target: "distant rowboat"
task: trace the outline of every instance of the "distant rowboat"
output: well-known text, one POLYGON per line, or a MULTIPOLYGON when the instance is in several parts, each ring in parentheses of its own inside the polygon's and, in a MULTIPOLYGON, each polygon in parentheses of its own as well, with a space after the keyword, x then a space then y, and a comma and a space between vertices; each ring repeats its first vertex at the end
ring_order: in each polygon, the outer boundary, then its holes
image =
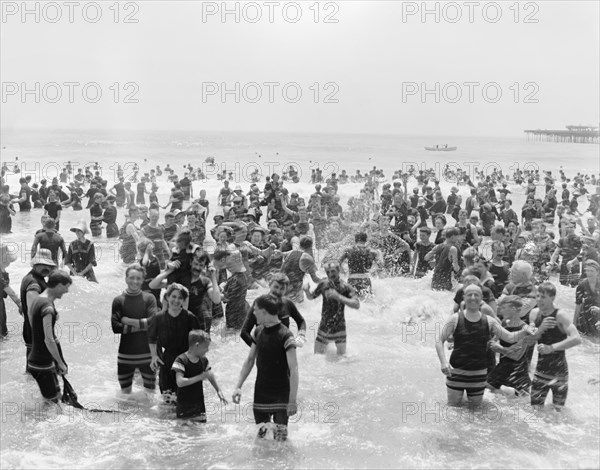
POLYGON ((457 149, 457 147, 450 147, 446 146, 442 147, 437 146, 435 147, 425 147, 425 150, 430 151, 456 151, 457 149))

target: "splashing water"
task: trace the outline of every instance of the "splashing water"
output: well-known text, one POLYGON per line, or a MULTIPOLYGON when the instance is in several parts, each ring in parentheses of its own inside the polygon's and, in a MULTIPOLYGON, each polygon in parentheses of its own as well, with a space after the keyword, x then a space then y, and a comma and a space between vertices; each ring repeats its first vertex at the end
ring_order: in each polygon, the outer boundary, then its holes
MULTIPOLYGON (((0 463, 1 468, 205 468, 214 469, 253 468, 599 468, 600 400, 598 346, 587 341, 567 352, 570 372, 567 407, 560 415, 549 408, 536 416, 525 402, 506 394, 486 395, 484 411, 446 408, 446 387, 433 344, 452 308, 452 294, 430 291, 431 276, 416 280, 405 278, 373 280, 375 297, 362 303, 360 310, 347 309, 348 355, 338 359, 332 345, 324 357, 312 354, 322 306, 319 298, 299 305, 308 325, 306 346, 298 351, 300 378, 298 414, 290 419, 289 441, 282 444, 269 439, 258 443, 251 407, 255 370, 244 385, 241 406, 221 406, 210 384, 204 384, 208 424, 185 423, 175 420, 173 410, 161 404, 157 396, 146 396, 137 377, 131 397, 122 396, 116 377, 118 338, 110 328, 111 301, 125 288, 124 273, 116 244, 101 237, 96 241, 100 260, 96 272, 100 285, 76 277, 69 293, 56 303, 59 314, 58 333, 69 368, 69 378, 85 407, 115 409, 118 413, 91 413, 64 406, 60 413, 55 407, 44 407, 36 382, 25 374, 24 346, 20 335, 21 321, 12 302, 7 302, 10 336, 0 344, 2 427, 0 463)), ((219 323, 213 328, 213 341, 208 357, 222 390, 230 397, 249 348, 219 323)), ((29 245, 42 213, 35 211, 15 217, 13 233, 2 240, 20 245, 19 260, 9 267, 13 288, 18 289, 21 278, 29 271, 29 245)), ((75 238, 68 228, 88 212, 63 211, 61 230, 68 242, 75 238)), ((574 290, 559 285, 557 300, 559 308, 573 310, 574 290)), ((340 186, 342 203, 359 191, 361 184, 340 186)), ((210 180, 205 186, 210 196, 216 194, 221 184, 210 180)), ((159 197, 164 205, 170 186, 162 181, 159 197)), ((309 184, 296 185, 300 194, 310 194, 309 184)), ((248 298, 250 302, 260 291, 250 291, 248 298)), ((213 197, 210 208, 213 215, 217 202, 213 197)))

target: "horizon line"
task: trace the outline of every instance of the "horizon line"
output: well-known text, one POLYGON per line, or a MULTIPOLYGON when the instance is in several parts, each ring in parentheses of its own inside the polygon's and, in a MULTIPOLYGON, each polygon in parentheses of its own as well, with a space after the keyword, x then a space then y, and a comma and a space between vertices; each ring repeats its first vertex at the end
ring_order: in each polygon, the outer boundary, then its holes
POLYGON ((231 134, 282 134, 305 135, 307 134, 316 135, 346 136, 351 135, 402 137, 429 137, 434 136, 454 138, 464 137, 489 138, 516 138, 521 137, 525 138, 524 131, 520 131, 524 134, 475 135, 459 134, 438 134, 432 133, 428 134, 416 133, 412 134, 406 133, 374 132, 313 131, 287 131, 277 130, 273 131, 259 130, 204 130, 200 129, 144 128, 119 129, 109 128, 69 128, 65 127, 51 128, 41 128, 37 127, 23 128, 0 127, 0 133, 11 132, 53 132, 57 131, 66 132, 86 132, 90 131, 103 132, 194 132, 210 134, 226 133, 231 134))

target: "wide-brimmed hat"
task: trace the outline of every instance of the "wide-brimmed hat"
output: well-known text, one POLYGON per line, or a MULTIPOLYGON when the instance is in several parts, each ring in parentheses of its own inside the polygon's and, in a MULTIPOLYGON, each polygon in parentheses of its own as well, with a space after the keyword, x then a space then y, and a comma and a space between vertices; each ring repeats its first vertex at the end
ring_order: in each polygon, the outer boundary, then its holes
POLYGON ((89 233, 88 226, 87 228, 87 223, 84 221, 78 221, 71 229, 70 227, 70 231, 75 232, 78 230, 82 231, 82 232, 84 235, 89 233))
POLYGON ((31 261, 31 266, 40 265, 38 264, 51 266, 56 268, 56 265, 52 258, 51 250, 42 248, 37 250, 37 252, 31 261))
POLYGON ((256 232, 260 232, 264 235, 265 235, 270 232, 265 228, 259 225, 256 225, 253 229, 252 227, 251 233, 256 232))
POLYGON ((231 227, 222 225, 217 228, 216 232, 217 236, 219 233, 224 231, 231 235, 232 235, 234 231, 233 230, 231 227))
POLYGON ((600 264, 595 261, 590 259, 584 262, 584 268, 587 267, 591 267, 595 269, 596 271, 600 272, 600 264))
POLYGON ((243 217, 253 217, 255 221, 256 220, 256 216, 255 209, 253 208, 249 208, 246 213, 243 214, 243 217))

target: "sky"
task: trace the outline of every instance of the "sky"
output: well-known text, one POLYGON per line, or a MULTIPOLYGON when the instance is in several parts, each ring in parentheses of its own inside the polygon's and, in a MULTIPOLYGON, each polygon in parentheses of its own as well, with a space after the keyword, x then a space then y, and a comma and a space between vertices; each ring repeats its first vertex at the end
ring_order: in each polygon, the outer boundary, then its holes
POLYGON ((35 129, 105 129, 351 133, 431 135, 522 136, 523 129, 559 129, 569 124, 598 125, 600 96, 599 1, 480 2, 405 2, 399 1, 201 2, 185 1, 89 2, 1 2, 0 34, 1 128, 5 130, 35 129))

